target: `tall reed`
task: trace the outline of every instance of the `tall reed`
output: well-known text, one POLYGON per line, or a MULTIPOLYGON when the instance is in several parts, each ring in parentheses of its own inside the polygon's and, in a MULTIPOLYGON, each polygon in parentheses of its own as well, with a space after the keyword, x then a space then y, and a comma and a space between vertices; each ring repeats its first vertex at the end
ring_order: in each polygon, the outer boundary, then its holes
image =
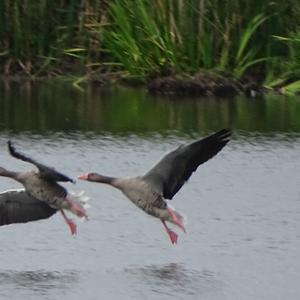
POLYGON ((42 0, 38 1, 28 0, 1 0, 0 5, 0 73, 13 74, 20 71, 39 76, 50 73, 75 72, 84 73, 96 69, 102 72, 124 69, 129 74, 143 79, 153 76, 183 73, 192 74, 204 69, 230 73, 238 79, 248 74, 260 73, 269 78, 293 68, 294 75, 299 68, 297 62, 298 44, 279 41, 274 36, 290 38, 300 30, 300 2, 296 0, 251 1, 235 0, 102 0, 42 0), (276 63, 279 60, 291 63, 276 63))
POLYGON ((276 56, 286 54, 284 49, 274 42, 272 35, 277 34, 283 34, 299 24, 299 18, 291 18, 291 9, 300 8, 300 3, 293 0, 288 0, 283 3, 279 0, 271 1, 213 0, 192 0, 188 1, 180 0, 119 0, 111 2, 109 14, 111 25, 104 31, 104 43, 115 59, 119 61, 131 75, 143 77, 163 74, 183 72, 191 73, 196 72, 200 69, 212 69, 231 72, 235 77, 239 78, 254 67, 264 73, 266 61, 276 56))
POLYGON ((69 1, 65 0, 52 0, 30 1, 16 0, 12 1, 8 0, 2 0, 0 3, 0 63, 4 68, 3 73, 14 73, 19 69, 23 69, 27 72, 32 73, 41 72, 51 65, 59 65, 64 62, 78 60, 83 63, 91 60, 95 61, 99 58, 101 47, 99 33, 102 18, 106 6, 105 1, 87 0, 89 1, 73 0, 69 1))

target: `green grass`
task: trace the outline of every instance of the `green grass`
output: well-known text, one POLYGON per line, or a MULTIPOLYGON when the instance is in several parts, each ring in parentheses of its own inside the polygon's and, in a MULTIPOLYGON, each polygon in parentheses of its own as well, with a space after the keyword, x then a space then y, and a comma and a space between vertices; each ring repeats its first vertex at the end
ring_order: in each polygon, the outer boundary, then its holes
POLYGON ((14 0, 16 1, 4 0, 0 2, 0 64, 3 68, 2 73, 13 74, 23 70, 27 73, 40 75, 47 72, 51 67, 53 72, 63 64, 66 65, 75 63, 85 65, 92 61, 98 60, 101 54, 99 31, 101 30, 101 17, 105 10, 98 1, 58 0, 49 1, 49 0, 32 1, 14 0))
POLYGON ((226 73, 237 79, 249 76, 262 76, 267 86, 272 87, 274 83, 289 84, 299 80, 300 68, 300 2, 296 0, 251 1, 233 0, 151 0, 86 0, 42 0, 38 1, 28 0, 2 0, 0 4, 0 72, 6 75, 22 72, 31 76, 42 76, 72 74, 77 76, 77 83, 90 79, 97 73, 121 74, 141 80, 171 74, 187 74, 192 75, 202 70, 226 73))
POLYGON ((164 74, 183 73, 193 74, 201 69, 205 69, 230 72, 236 78, 241 78, 247 73, 256 70, 264 73, 266 66, 270 66, 269 61, 276 57, 288 55, 286 49, 274 41, 272 36, 276 33, 284 34, 299 24, 299 14, 294 13, 294 18, 286 14, 292 10, 300 10, 300 3, 293 1, 287 1, 283 3, 279 1, 252 1, 248 3, 236 0, 230 1, 205 1, 193 0, 189 1, 171 0, 160 1, 134 0, 120 0, 111 2, 109 13, 110 25, 104 30, 104 45, 110 52, 114 60, 119 61, 131 76, 140 77, 160 76, 164 74))
POLYGON ((285 47, 287 51, 287 55, 282 59, 278 58, 276 61, 276 67, 271 65, 268 75, 265 80, 266 87, 274 88, 280 88, 282 93, 289 94, 296 94, 300 93, 300 30, 300 26, 293 31, 294 32, 289 32, 287 36, 281 36, 275 35, 273 36, 274 40, 281 44, 285 47))

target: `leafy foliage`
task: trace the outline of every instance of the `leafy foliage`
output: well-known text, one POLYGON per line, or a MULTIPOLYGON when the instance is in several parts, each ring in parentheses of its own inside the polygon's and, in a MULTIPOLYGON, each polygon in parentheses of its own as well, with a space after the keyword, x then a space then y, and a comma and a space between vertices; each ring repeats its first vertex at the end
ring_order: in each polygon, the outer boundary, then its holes
POLYGON ((174 73, 193 73, 201 69, 210 69, 231 72, 234 77, 240 78, 247 72, 255 68, 263 72, 266 66, 266 62, 279 55, 283 55, 282 48, 274 43, 272 36, 275 32, 282 33, 299 23, 300 20, 287 18, 284 14, 291 11, 291 5, 300 9, 300 5, 291 0, 284 3, 277 1, 270 2, 262 1, 252 1, 250 5, 244 1, 214 1, 197 0, 187 1, 175 0, 155 1, 139 0, 119 0, 111 2, 110 9, 110 26, 106 27, 104 34, 104 43, 115 59, 119 61, 132 76, 149 76, 174 73))
POLYGON ((74 62, 75 61, 85 65, 91 61, 99 58, 101 52, 100 41, 98 33, 101 28, 101 18, 105 10, 103 4, 97 0, 82 1, 74 0, 70 1, 62 0, 25 1, 19 0, 12 1, 8 0, 0 1, 0 63, 4 68, 2 73, 9 74, 18 72, 20 69, 31 75, 36 74, 40 74, 52 67, 74 62))
POLYGON ((279 1, 203 0, 90 0, 43 0, 39 1, 3 0, 0 4, 0 65, 2 74, 13 74, 21 71, 33 76, 79 72, 81 77, 76 82, 85 81, 93 72, 124 74, 144 80, 150 77, 172 74, 193 74, 202 69, 230 74, 237 79, 254 74, 258 74, 265 79, 266 84, 270 86, 279 81, 290 84, 292 80, 299 80, 300 26, 300 2, 296 0, 279 1))

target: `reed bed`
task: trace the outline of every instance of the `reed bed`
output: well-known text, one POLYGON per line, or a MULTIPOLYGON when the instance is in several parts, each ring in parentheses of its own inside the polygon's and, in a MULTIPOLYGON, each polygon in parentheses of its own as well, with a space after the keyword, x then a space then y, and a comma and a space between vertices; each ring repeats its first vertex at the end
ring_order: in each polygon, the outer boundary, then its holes
POLYGON ((37 1, 27 0, 2 0, 0 4, 0 72, 5 75, 15 74, 21 72, 33 77, 66 74, 82 74, 82 79, 89 78, 84 75, 95 72, 106 74, 120 71, 128 76, 145 80, 150 78, 172 74, 193 74, 203 70, 218 72, 239 79, 249 76, 255 76, 270 88, 283 83, 289 84, 300 80, 300 2, 296 0, 279 1, 211 0, 97 0, 41 0, 37 1))
POLYGON ((299 62, 296 62, 295 56, 299 56, 295 45, 291 48, 291 42, 287 43, 281 42, 274 36, 289 37, 292 32, 300 32, 300 2, 291 0, 283 2, 277 0, 273 1, 211 0, 192 0, 188 1, 180 0, 120 0, 111 2, 109 13, 110 25, 104 30, 104 44, 116 61, 120 62, 130 75, 144 78, 169 74, 184 73, 193 74, 202 69, 226 73, 238 79, 250 74, 262 79, 271 82, 287 67, 287 63, 277 63, 290 61, 294 68, 299 70, 299 62))
POLYGON ((60 72, 62 67, 67 70, 72 69, 72 65, 85 65, 98 60, 101 56, 101 39, 99 35, 102 25, 102 20, 106 10, 106 2, 93 0, 84 1, 74 0, 70 1, 62 0, 41 0, 37 1, 23 0, 4 0, 0 2, 0 64, 3 73, 8 75, 17 73, 21 71, 31 75, 40 75, 55 71, 60 72))

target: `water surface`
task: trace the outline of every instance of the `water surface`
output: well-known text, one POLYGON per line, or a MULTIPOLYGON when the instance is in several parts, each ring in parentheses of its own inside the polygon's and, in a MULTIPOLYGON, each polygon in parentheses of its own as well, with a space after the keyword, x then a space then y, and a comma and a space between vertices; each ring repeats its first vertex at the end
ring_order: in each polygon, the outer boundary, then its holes
MULTIPOLYGON (((298 98, 271 97, 256 99, 176 99, 172 97, 152 97, 141 89, 113 88, 105 90, 90 88, 83 93, 67 85, 46 85, 13 87, 0 90, 0 165, 14 170, 28 170, 32 166, 9 157, 6 147, 7 138, 11 138, 23 152, 74 177, 84 172, 93 171, 115 176, 130 176, 144 173, 164 154, 181 143, 188 142, 224 127, 234 128, 234 137, 219 155, 199 168, 172 201, 172 205, 188 218, 187 234, 179 232, 179 245, 172 246, 159 221, 146 215, 135 207, 118 191, 102 185, 83 182, 64 185, 69 189, 77 191, 84 190, 91 197, 90 220, 84 223, 78 222, 78 237, 72 238, 60 214, 46 220, 24 224, 1 227, 0 298, 27 299, 207 299, 297 299, 300 294, 299 282, 300 266, 300 198, 299 185, 300 163, 300 102, 298 98)), ((19 187, 18 183, 0 177, 0 190, 19 187)))

